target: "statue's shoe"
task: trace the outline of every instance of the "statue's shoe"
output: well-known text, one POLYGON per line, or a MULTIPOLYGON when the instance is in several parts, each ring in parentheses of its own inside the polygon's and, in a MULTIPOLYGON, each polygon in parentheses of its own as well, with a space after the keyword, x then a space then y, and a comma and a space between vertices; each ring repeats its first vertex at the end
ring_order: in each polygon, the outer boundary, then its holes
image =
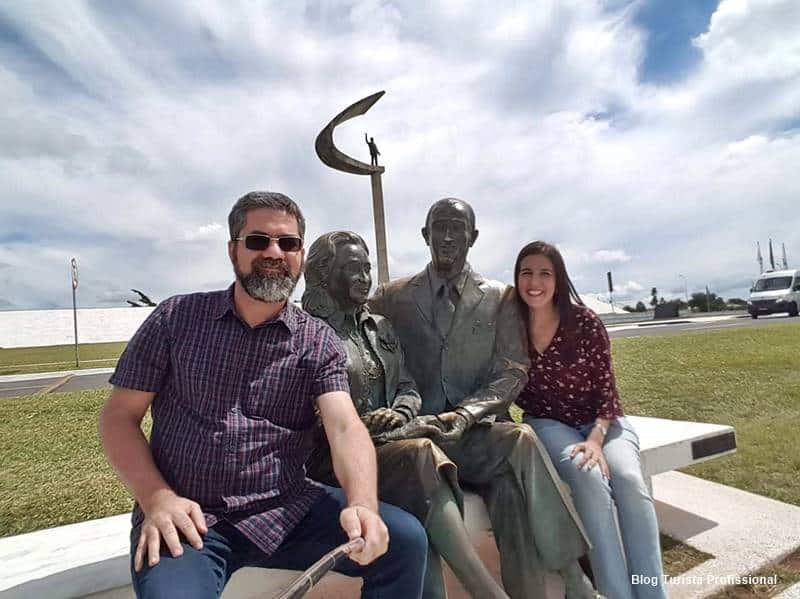
POLYGON ((605 599, 601 594, 596 591, 588 577, 585 575, 578 562, 574 563, 560 571, 560 573, 564 582, 566 599, 605 599))

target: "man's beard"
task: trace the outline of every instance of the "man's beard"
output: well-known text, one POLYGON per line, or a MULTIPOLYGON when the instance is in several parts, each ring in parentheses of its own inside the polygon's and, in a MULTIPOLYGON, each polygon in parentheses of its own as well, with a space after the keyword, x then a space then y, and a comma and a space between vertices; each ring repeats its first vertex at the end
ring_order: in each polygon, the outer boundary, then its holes
POLYGON ((239 267, 238 262, 234 260, 234 270, 237 278, 246 292, 255 300, 271 303, 286 301, 291 295, 300 277, 300 273, 293 277, 288 266, 284 261, 264 258, 259 258, 252 261, 250 274, 244 276, 239 267), (264 268, 280 268, 282 272, 266 272, 264 268))

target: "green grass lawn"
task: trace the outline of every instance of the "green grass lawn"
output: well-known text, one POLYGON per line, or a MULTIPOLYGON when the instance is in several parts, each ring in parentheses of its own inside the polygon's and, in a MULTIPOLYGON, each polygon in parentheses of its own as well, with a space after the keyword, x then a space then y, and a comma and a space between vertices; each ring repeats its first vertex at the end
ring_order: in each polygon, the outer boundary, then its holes
POLYGON ((624 408, 631 414, 734 425, 739 449, 735 455, 685 469, 686 473, 800 506, 800 454, 796 449, 796 438, 800 429, 800 323, 771 327, 757 327, 655 337, 625 338, 615 340, 612 345, 616 371, 624 408))
MULTIPOLYGON (((108 395, 108 390, 92 390, 72 393, 59 393, 0 400, 0 536, 12 535, 39 529, 122 513, 131 509, 132 500, 106 461, 102 452, 97 432, 97 416, 108 395)), ((149 432, 149 417, 144 424, 149 432)))
MULTIPOLYGON (((800 506, 800 458, 792 443, 800 427, 800 373, 797 369, 800 323, 777 327, 761 327, 666 336, 619 339, 613 342, 613 351, 624 407, 632 414, 730 424, 737 428, 738 454, 687 469, 689 473, 800 506)), ((132 502, 103 457, 97 436, 96 417, 108 392, 101 390, 0 399, 0 537, 129 511, 132 502)))
MULTIPOLYGON (((73 344, 60 346, 0 349, 0 375, 70 370, 75 369, 75 357, 73 344)), ((79 344, 79 356, 80 368, 90 368, 113 367, 127 344, 125 341, 114 343, 79 344)))

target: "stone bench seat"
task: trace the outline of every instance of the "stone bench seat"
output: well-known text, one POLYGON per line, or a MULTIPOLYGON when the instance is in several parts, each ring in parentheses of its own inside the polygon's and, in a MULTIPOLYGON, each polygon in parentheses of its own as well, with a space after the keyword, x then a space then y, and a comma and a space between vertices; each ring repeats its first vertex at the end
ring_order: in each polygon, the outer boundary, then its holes
MULTIPOLYGON (((95 599, 126 599, 134 597, 130 584, 128 545, 130 514, 116 516, 68 525, 0 539, 0 599, 39 597, 54 599, 77 597, 91 597, 95 599)), ((628 416, 640 438, 643 472, 647 480, 653 475, 709 460, 736 452, 735 430, 730 426, 642 417, 628 416)), ((289 584, 298 572, 271 569, 266 576, 264 569, 246 568, 234 574, 223 595, 224 599, 265 598, 273 597, 289 584)), ((474 493, 466 493, 465 520, 476 546, 487 543, 490 524, 483 501, 474 493)), ((344 599, 358 596, 359 580, 331 573, 307 596, 328 599, 344 599)), ((448 580, 449 586, 453 590, 453 580, 448 580)), ((490 558, 496 560, 496 553, 490 558)))

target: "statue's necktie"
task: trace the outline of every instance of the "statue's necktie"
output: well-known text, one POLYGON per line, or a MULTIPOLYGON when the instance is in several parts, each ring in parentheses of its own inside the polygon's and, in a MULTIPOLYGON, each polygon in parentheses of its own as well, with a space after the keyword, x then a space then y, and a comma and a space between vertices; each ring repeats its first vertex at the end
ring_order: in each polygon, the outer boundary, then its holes
POLYGON ((454 314, 456 308, 454 298, 457 298, 457 293, 453 287, 446 283, 441 286, 437 295, 436 314, 436 319, 437 325, 442 336, 446 336, 449 332, 452 325, 454 314))

